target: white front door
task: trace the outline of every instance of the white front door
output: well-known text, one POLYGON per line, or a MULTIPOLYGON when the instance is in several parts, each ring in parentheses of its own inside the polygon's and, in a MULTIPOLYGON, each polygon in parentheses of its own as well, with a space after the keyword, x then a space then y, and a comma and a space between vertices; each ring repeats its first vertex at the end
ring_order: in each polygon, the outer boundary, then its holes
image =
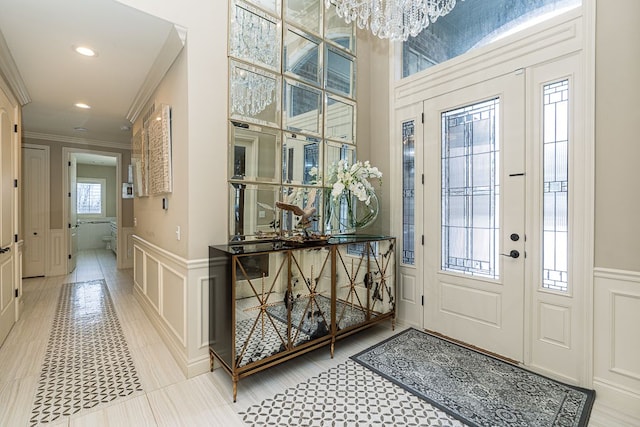
POLYGON ((45 149, 23 148, 23 209, 24 233, 23 277, 45 276, 45 263, 46 249, 45 241, 46 226, 45 215, 49 214, 44 191, 48 191, 48 177, 46 176, 48 157, 45 149))
POLYGON ((13 164, 14 160, 14 143, 13 139, 15 120, 14 107, 0 87, 0 344, 4 341, 16 320, 16 311, 15 307, 16 301, 17 278, 14 272, 16 247, 14 240, 14 220, 15 204, 13 164))
POLYGON ((425 195, 424 199, 425 267, 424 328, 430 330, 521 362, 524 350, 525 192, 525 85, 524 72, 518 71, 426 100, 424 104, 424 145, 425 195))

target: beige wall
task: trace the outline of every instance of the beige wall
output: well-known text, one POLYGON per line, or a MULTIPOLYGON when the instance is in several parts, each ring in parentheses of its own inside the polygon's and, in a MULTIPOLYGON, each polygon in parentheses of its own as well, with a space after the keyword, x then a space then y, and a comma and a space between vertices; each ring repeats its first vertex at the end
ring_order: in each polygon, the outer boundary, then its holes
POLYGON ((122 0, 121 2, 184 27, 187 31, 187 44, 158 91, 158 98, 170 93, 173 98, 164 98, 173 108, 173 127, 174 189, 167 212, 157 212, 151 198, 147 206, 136 202, 136 215, 139 229, 143 224, 154 229, 140 230, 139 235, 152 243, 188 259, 202 259, 208 257, 208 245, 223 243, 227 241, 227 190, 226 186, 227 166, 227 33, 228 5, 226 1, 204 2, 197 0, 185 0, 178 2, 147 0, 122 0), (183 239, 179 243, 175 238, 175 228, 180 225, 183 239))
MULTIPOLYGON (((144 107, 142 117, 154 101, 158 104, 166 104, 171 106, 172 164, 172 193, 146 197, 135 197, 134 202, 134 210, 136 221, 135 234, 147 241, 184 258, 187 258, 188 226, 188 212, 189 205, 188 184, 188 129, 187 87, 186 83, 187 69, 186 53, 182 52, 175 61, 152 98, 151 102, 144 107), (181 229, 181 239, 177 240, 176 229, 179 225, 181 229), (168 202, 168 209, 164 211, 162 203, 164 197, 168 202)), ((142 127, 141 118, 134 124, 133 129, 135 133, 142 127)))
MULTIPOLYGON (((49 182, 50 202, 50 229, 62 229, 63 227, 63 167, 62 152, 63 148, 77 149, 82 150, 92 150, 103 152, 117 153, 121 154, 121 176, 118 185, 122 182, 127 182, 128 176, 128 169, 127 167, 130 163, 130 150, 123 150, 111 148, 91 146, 87 144, 78 144, 64 143, 39 139, 24 138, 23 143, 46 146, 50 148, 50 178, 49 182)), ((133 201, 130 199, 123 199, 121 205, 121 227, 133 227, 133 201)))
POLYGON ((106 208, 105 215, 108 217, 116 217, 116 196, 119 196, 121 192, 117 192, 116 170, 116 166, 106 166, 82 164, 78 164, 76 176, 79 178, 94 178, 105 179, 106 184, 105 199, 106 208))
POLYGON ((595 196, 596 200, 595 219, 595 266, 640 272, 640 138, 637 127, 640 122, 640 26, 637 21, 640 11, 640 0, 609 0, 597 2, 596 35, 596 146, 595 196))

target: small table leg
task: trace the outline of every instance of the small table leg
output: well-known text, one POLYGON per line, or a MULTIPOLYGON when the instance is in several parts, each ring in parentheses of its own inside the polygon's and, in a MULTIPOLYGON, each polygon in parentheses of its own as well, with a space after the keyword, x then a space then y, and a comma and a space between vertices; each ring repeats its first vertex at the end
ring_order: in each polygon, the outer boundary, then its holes
POLYGON ((232 380, 233 386, 233 401, 235 404, 237 397, 237 382, 238 380, 235 376, 232 380))

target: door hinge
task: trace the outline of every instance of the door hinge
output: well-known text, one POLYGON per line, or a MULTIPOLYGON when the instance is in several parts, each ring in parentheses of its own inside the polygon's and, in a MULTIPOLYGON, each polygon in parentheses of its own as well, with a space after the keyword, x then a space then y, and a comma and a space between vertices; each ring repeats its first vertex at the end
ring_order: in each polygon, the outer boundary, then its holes
POLYGON ((424 113, 425 112, 421 113, 421 121, 424 125, 424 113))
POLYGON ((14 242, 17 243, 18 241, 18 234, 15 234, 14 237, 14 242))
POLYGON ((424 235, 422 235, 421 238, 421 243, 424 247, 424 235))
POLYGON ((71 228, 71 224, 69 222, 68 224, 68 228, 70 229, 71 228))
POLYGON ((71 197, 71 192, 69 192, 68 195, 68 197, 71 197))
POLYGON ((68 161, 68 166, 71 166, 71 161, 68 161))
POLYGON ((72 259, 72 255, 70 253, 68 256, 68 259, 72 259))
POLYGON ((421 177, 421 182, 423 186, 424 184, 424 174, 422 174, 421 177))
POLYGON ((424 306, 424 294, 421 298, 421 305, 424 306))
POLYGON ((19 296, 19 290, 17 289, 15 289, 15 297, 18 298, 19 296))
POLYGON ((18 133, 18 125, 16 124, 14 124, 14 133, 18 133))
POLYGON ((14 179, 14 188, 18 188, 18 179, 14 179))

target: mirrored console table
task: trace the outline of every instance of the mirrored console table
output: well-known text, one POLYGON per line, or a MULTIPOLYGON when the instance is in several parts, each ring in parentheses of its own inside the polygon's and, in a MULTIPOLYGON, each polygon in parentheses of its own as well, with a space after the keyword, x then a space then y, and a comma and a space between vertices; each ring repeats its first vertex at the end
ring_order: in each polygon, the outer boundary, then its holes
POLYGON ((234 402, 237 396, 237 383, 239 379, 325 345, 329 345, 332 358, 336 340, 350 335, 385 319, 391 319, 392 329, 395 325, 396 283, 395 238, 385 236, 345 235, 318 242, 298 243, 283 241, 233 243, 209 248, 210 287, 209 292, 209 342, 211 371, 216 361, 232 376, 234 402))

